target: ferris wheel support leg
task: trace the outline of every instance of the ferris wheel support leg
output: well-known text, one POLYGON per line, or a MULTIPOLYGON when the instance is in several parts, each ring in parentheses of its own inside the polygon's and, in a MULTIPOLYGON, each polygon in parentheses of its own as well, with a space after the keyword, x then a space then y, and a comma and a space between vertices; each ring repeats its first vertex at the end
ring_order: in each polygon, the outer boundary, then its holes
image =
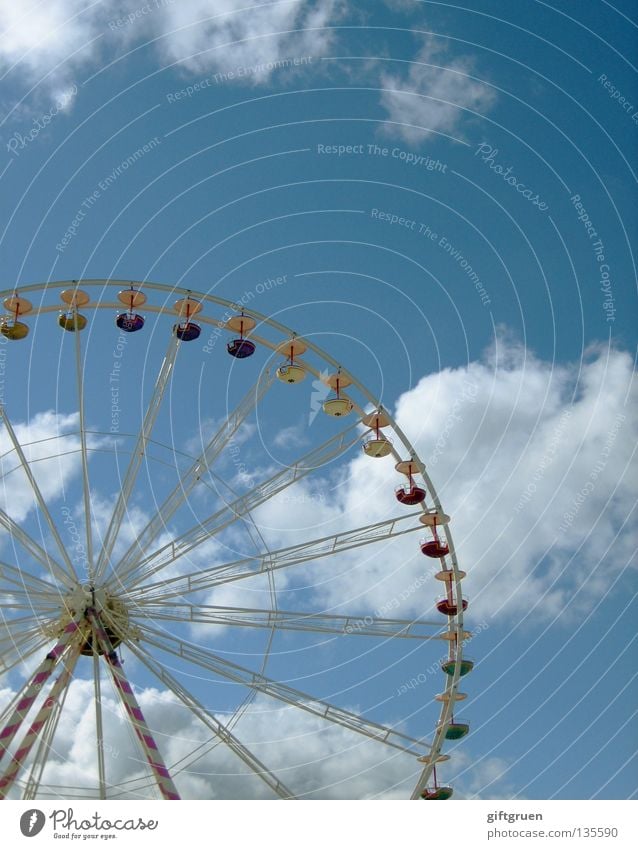
POLYGON ((146 445, 151 434, 160 409, 161 403, 170 379, 179 347, 179 339, 173 334, 156 381, 152 396, 147 407, 141 429, 137 438, 112 516, 103 541, 102 547, 95 568, 95 580, 99 580, 106 570, 114 546, 118 536, 146 449, 146 445))
POLYGON ((114 579, 122 581, 135 570, 138 562, 153 541, 167 527, 167 523, 184 502, 198 482, 231 440, 241 425, 257 406, 273 382, 274 376, 267 372, 259 376, 258 380, 245 395, 238 405, 226 418, 201 454, 183 475, 180 480, 158 509, 156 515, 137 536, 133 543, 117 565, 114 579))
POLYGON ((66 626, 60 639, 56 645, 47 655, 23 690, 7 723, 0 733, 0 760, 1 760, 27 714, 33 705, 42 687, 51 675, 56 664, 72 642, 79 628, 79 622, 74 620, 66 626))
POLYGON ((23 799, 35 799, 38 791, 51 750, 52 743, 57 730, 67 696, 70 688, 67 687, 51 713, 41 735, 40 743, 33 760, 33 764, 23 795, 23 799))
POLYGON ((180 797, 168 770, 163 761, 156 743, 146 721, 129 682, 124 673, 120 662, 109 637, 94 608, 88 608, 85 615, 93 628, 99 644, 103 651, 117 691, 121 699, 152 772, 163 799, 179 801, 180 797))
POLYGON ((11 763, 0 780, 0 800, 5 799, 12 787, 18 775, 47 722, 69 685, 75 665, 80 654, 80 645, 78 644, 71 653, 67 666, 60 674, 54 683, 47 697, 40 708, 33 722, 24 737, 21 743, 13 755, 11 763))

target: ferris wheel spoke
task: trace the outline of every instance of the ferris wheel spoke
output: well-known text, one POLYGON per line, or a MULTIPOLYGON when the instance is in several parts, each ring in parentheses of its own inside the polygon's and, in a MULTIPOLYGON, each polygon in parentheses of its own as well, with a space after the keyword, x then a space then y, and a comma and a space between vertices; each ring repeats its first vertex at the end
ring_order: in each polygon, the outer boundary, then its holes
POLYGON ((381 521, 373 524, 337 533, 273 551, 266 551, 250 557, 151 584, 146 584, 132 591, 131 596, 137 602, 165 600, 170 597, 213 588, 230 582, 265 574, 329 556, 334 556, 349 550, 378 542, 385 541, 422 529, 422 526, 412 524, 413 519, 421 513, 415 512, 403 516, 381 521))
POLYGON ((268 372, 264 372, 233 411, 225 418, 223 423, 208 443, 205 449, 182 476, 180 481, 166 498, 153 518, 140 533, 114 569, 114 576, 121 580, 134 569, 138 560, 143 556, 151 542, 166 528, 170 519, 186 500, 193 489, 231 440, 241 425, 256 407, 272 384, 274 377, 268 372))
POLYGON ((161 650, 206 669, 222 677, 262 693, 291 706, 300 709, 388 746, 392 747, 413 755, 420 755, 425 747, 430 748, 424 742, 325 701, 288 686, 234 663, 227 661, 207 650, 146 626, 140 626, 143 640, 161 650))
POLYGON ((172 691, 182 703, 186 705, 197 718, 208 728, 269 787, 279 797, 283 799, 294 799, 294 794, 243 744, 238 739, 225 724, 218 719, 208 710, 179 682, 170 674, 163 664, 158 661, 151 660, 147 654, 141 651, 133 644, 128 644, 130 649, 162 683, 172 691))
MULTIPOLYGON (((42 606, 38 597, 30 592, 11 586, 0 586, 0 603, 3 615, 12 610, 29 610, 33 613, 38 610, 46 608, 47 602, 42 606)), ((52 609, 56 606, 52 600, 49 605, 49 609, 52 609)))
POLYGON ((26 590, 30 588, 54 594, 59 592, 58 588, 54 585, 47 581, 0 560, 0 576, 20 587, 26 590))
POLYGON ((436 621, 382 618, 365 615, 341 615, 309 613, 283 610, 215 606, 177 603, 173 604, 141 605, 132 614, 136 620, 173 621, 184 623, 205 623, 219 625, 270 629, 274 627, 280 630, 388 638, 403 638, 420 640, 443 639, 440 635, 442 628, 441 623, 436 621))
MULTIPOLYGON (((42 637, 30 647, 28 644, 33 641, 36 637, 18 638, 14 647, 14 651, 17 652, 17 657, 12 659, 8 656, 0 659, 0 677, 5 675, 13 669, 29 660, 34 654, 43 650, 51 642, 40 635, 42 637)), ((13 701, 0 713, 0 723, 3 723, 8 716, 12 707, 13 701)))
MULTIPOLYGON (((0 677, 4 676, 15 667, 23 663, 36 651, 40 650, 45 646, 46 642, 41 632, 38 628, 30 631, 17 635, 15 639, 1 649, 0 654, 2 661, 0 661, 0 677)), ((12 705, 8 705, 0 714, 0 725, 8 715, 12 705)))
MULTIPOLYGON (((7 433, 26 475, 39 507, 66 565, 66 569, 51 561, 50 568, 54 571, 53 567, 61 573, 55 575, 59 580, 68 581, 78 578, 74 567, 62 542, 61 538, 29 464, 5 410, 4 406, 0 404, 0 417, 3 421, 7 433)), ((45 554, 46 560, 50 558, 45 554)), ((10 518, 4 514, 7 519, 10 518)), ((18 526, 11 522, 16 527, 18 526)))
MULTIPOLYGON (((33 628, 39 628, 39 626, 33 626, 34 619, 32 615, 29 616, 26 616, 14 618, 3 618, 2 622, 0 622, 0 632, 13 628, 19 628, 21 633, 25 633, 26 629, 25 626, 29 625, 33 628)), ((6 637, 0 637, 0 642, 7 639, 6 637)))
MULTIPOLYGON (((57 312, 56 292, 66 306, 58 324, 75 333, 69 354, 74 355, 80 430, 31 442, 19 441, 2 407, 0 417, 9 434, 0 461, 0 479, 9 495, 0 522, 16 551, 15 566, 0 564, 0 682, 11 694, 0 714, 0 796, 122 798, 160 793, 166 798, 178 798, 171 776, 195 775, 202 758, 232 751, 233 772, 256 785, 262 796, 295 797, 256 756, 266 750, 242 742, 241 720, 251 705, 302 710, 316 732, 338 733, 369 747, 376 742, 419 758, 423 767, 411 798, 432 798, 431 774, 437 789, 436 773, 456 702, 459 679, 472 665, 462 658, 464 601, 454 546, 445 521, 445 544, 438 545, 436 520, 445 515, 425 468, 396 423, 372 393, 331 355, 274 319, 249 310, 248 323, 263 322, 269 333, 244 343, 245 313, 228 320, 204 315, 204 323, 241 334, 227 345, 229 354, 238 357, 269 350, 287 357, 277 376, 291 383, 312 375, 327 388, 313 408, 355 424, 299 459, 288 442, 290 462, 271 468, 266 461, 249 476, 230 473, 222 458, 270 389, 274 375, 268 369, 194 453, 161 442, 159 436, 182 342, 197 337, 202 328, 191 324, 189 311, 212 305, 239 313, 239 306, 207 294, 196 300, 185 290, 178 304, 147 304, 161 324, 171 312, 186 313, 186 324, 175 325, 164 357, 146 383, 138 423, 121 450, 119 441, 93 445, 91 402, 89 348, 79 331, 88 321, 75 307, 113 311, 102 295, 125 281, 83 280, 99 297, 78 290, 78 280, 25 287, 43 294, 35 308, 18 291, 2 295, 16 317, 5 325, 14 339, 30 330, 19 318, 57 312), (428 743, 382 724, 360 715, 356 687, 308 684, 309 689, 343 704, 357 700, 350 711, 295 688, 294 672, 283 663, 274 671, 272 649, 287 635, 318 646, 346 636, 380 639, 449 640, 448 662, 440 662, 446 681, 437 728, 428 743), (366 456, 394 456, 396 472, 409 478, 396 492, 408 515, 349 530, 344 519, 319 526, 314 533, 343 532, 307 541, 314 534, 291 521, 280 543, 254 524, 297 483, 305 492, 313 473, 320 483, 369 429, 374 435, 365 445, 366 456), (446 596, 436 604, 446 623, 342 613, 351 605, 324 610, 302 594, 306 577, 340 574, 352 563, 393 561, 405 546, 390 544, 393 538, 421 529, 422 524, 433 528, 434 544, 426 539, 420 548, 429 558, 445 548, 436 577, 445 582, 446 596), (82 654, 93 667, 91 728, 95 724, 87 776, 64 788, 52 763, 67 713, 64 702, 82 654), (147 724, 120 660, 118 647, 128 647, 148 680, 152 676, 193 727, 197 740, 183 752, 171 747, 167 769, 157 749, 166 711, 156 727, 147 724), (74 557, 43 476, 53 459, 72 459, 84 500, 86 565, 74 557), (109 734, 105 693, 112 681, 126 729, 135 738, 130 770, 111 770, 103 745, 109 734), (105 525, 98 530, 91 490, 96 484, 93 452, 104 449, 116 462, 117 489, 105 525), (206 697, 185 678, 190 671, 197 679, 238 696, 218 720, 208 688, 206 697), (167 484, 136 532, 130 505, 155 487, 155 470, 167 484), (27 475, 30 504, 28 522, 12 518, 11 483, 27 475), (241 667, 225 650, 251 627, 258 651, 241 667), (293 579, 289 587, 301 599, 282 611, 275 584, 277 577, 293 579), (251 523, 261 540, 238 543, 240 526, 251 523), (201 648, 188 640, 196 624, 212 638, 201 648), (201 489, 206 498, 209 508, 196 509, 193 498, 201 489), (25 686, 13 684, 18 670, 25 686), (298 573, 280 571, 299 564, 298 573)), ((120 329, 141 330, 146 319, 133 311, 147 301, 146 289, 168 295, 174 287, 127 282, 116 298, 128 308, 116 320, 120 329)), ((389 722, 387 699, 365 709, 382 722, 389 722)))
POLYGON ((64 667, 38 711, 34 720, 14 753, 4 774, 0 779, 0 800, 5 799, 12 787, 20 771, 23 767, 33 747, 39 738, 58 702, 64 700, 64 694, 70 683, 73 671, 80 655, 81 644, 76 639, 76 644, 69 646, 69 650, 64 667))
POLYGON ((0 621, 0 629, 6 625, 11 628, 11 623, 16 620, 17 615, 25 611, 29 611, 31 623, 38 622, 42 624, 52 619, 60 610, 60 604, 52 599, 32 597, 31 593, 11 589, 7 591, 0 587, 0 605, 2 612, 2 617, 0 621))
POLYGON ((355 423, 340 433, 332 437, 302 458, 257 486, 250 492, 240 497, 169 543, 147 556, 125 575, 119 576, 128 589, 156 574, 175 561, 211 538, 276 495, 347 450, 360 438, 355 423))
MULTIPOLYGON (((5 585, 0 584, 0 600, 4 599, 29 600, 31 609, 44 605, 55 606, 59 606, 60 600, 60 594, 55 591, 51 592, 37 588, 25 588, 16 581, 15 584, 9 583, 5 585)), ((2 606, 4 610, 6 605, 3 602, 2 606)), ((6 580, 11 581, 7 576, 6 580)))
POLYGON ((30 553, 32 557, 38 561, 58 581, 63 585, 67 587, 73 585, 73 578, 42 548, 16 523, 0 508, 0 525, 5 528, 9 535, 20 543, 24 549, 30 553))
POLYGON ((104 627, 95 609, 89 607, 86 611, 86 617, 93 629, 99 645, 103 652, 117 692, 121 700, 139 742, 142 751, 151 769, 154 779, 163 798, 169 800, 176 800, 180 798, 172 779, 163 761, 156 743, 147 723, 131 686, 124 672, 118 656, 104 627))
MULTIPOLYGON (((13 669, 23 664, 37 651, 41 651, 46 644, 41 635, 35 635, 31 635, 20 638, 8 649, 4 653, 4 658, 0 666, 0 678, 6 675, 13 669)), ((3 723, 8 716, 12 703, 0 714, 0 724, 3 723)))
POLYGON ((85 416, 84 391, 84 373, 82 361, 81 336, 77 326, 77 311, 73 311, 76 322, 75 347, 76 377, 79 413, 80 436, 84 510, 88 571, 89 580, 93 581, 94 566, 93 549, 92 515, 88 466, 88 459, 85 416))
POLYGON ((5 635, 0 636, 0 656, 2 656, 7 649, 15 647, 19 641, 32 639, 42 633, 42 627, 39 623, 33 626, 33 616, 28 617, 20 617, 16 619, 6 620, 0 626, 0 633, 5 635))
POLYGON ((151 398, 148 404, 141 428, 134 448, 129 463, 103 543, 95 568, 96 581, 104 574, 119 533, 146 449, 147 443, 151 434, 160 409, 161 403, 170 379, 179 347, 179 340, 176 335, 172 333, 166 354, 161 365, 151 398))
MULTIPOLYGON (((39 615, 46 616, 50 616, 60 609, 58 605, 51 602, 39 603, 35 606, 33 601, 17 601, 1 602, 3 611, 23 611, 28 610, 39 615)), ((0 591, 0 599, 6 595, 13 599, 13 596, 0 591)))

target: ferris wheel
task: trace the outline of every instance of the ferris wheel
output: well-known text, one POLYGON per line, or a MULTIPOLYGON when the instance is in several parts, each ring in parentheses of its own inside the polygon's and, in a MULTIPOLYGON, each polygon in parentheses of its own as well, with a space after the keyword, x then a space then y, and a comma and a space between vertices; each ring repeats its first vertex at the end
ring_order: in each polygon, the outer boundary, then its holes
MULTIPOLYGON (((0 552, 0 690, 11 694, 0 707, 0 798, 127 798, 150 795, 179 800, 180 776, 215 746, 227 747, 265 787, 265 795, 293 800, 304 794, 286 783, 241 737, 241 718, 258 695, 310 716, 415 759, 413 799, 448 799, 453 789, 437 780, 437 765, 451 757, 444 748, 469 733, 469 723, 455 716, 461 678, 472 670, 474 662, 464 655, 466 601, 447 516, 422 461, 388 411, 346 367, 310 340, 251 308, 212 295, 158 283, 90 279, 28 285, 1 294, 6 312, 0 331, 15 376, 26 339, 39 341, 31 356, 40 358, 45 373, 58 355, 57 375, 77 416, 64 432, 42 437, 37 449, 6 391, 0 400, 1 476, 4 501, 0 516, 4 544, 0 552), (303 634, 348 641, 371 637, 407 648, 422 641, 441 668, 438 719, 416 737, 281 681, 268 670, 274 640, 281 634, 303 634), (345 557, 405 536, 434 567, 441 597, 421 599, 421 609, 434 611, 429 619, 388 618, 366 609, 335 613, 328 610, 288 609, 278 581, 310 563, 326 574, 345 557), (394 464, 396 479, 392 514, 378 521, 321 534, 303 529, 283 547, 268 545, 255 518, 261 508, 359 451, 370 464, 394 464), (242 489, 216 471, 273 395, 294 407, 304 378, 320 387, 321 441, 264 468, 259 481, 245 475, 242 489), (232 408, 217 411, 216 421, 196 445, 164 444, 157 433, 160 411, 167 406, 180 358, 188 355, 188 343, 205 338, 218 374, 226 363, 243 396, 232 408), (51 766, 70 688, 78 680, 91 683, 94 724, 93 757, 81 787, 52 780, 51 766), (167 735, 158 721, 149 721, 122 656, 171 697, 203 731, 189 755, 172 764, 162 751, 167 735), (98 431, 91 408, 99 394, 88 366, 90 352, 104 348, 98 337, 108 329, 118 334, 110 358, 127 348, 127 362, 109 382, 139 410, 137 431, 121 431, 117 403, 110 404, 110 427, 98 431), (135 777, 112 779, 107 758, 110 715, 104 708, 106 687, 117 702, 139 756, 135 777), (259 642, 258 661, 239 663, 192 634, 251 632, 259 642), (45 485, 41 468, 52 461, 77 463, 77 505, 60 511, 58 490, 45 485), (201 685, 222 681, 238 694, 232 712, 212 710, 201 685), (101 475, 117 469, 117 490, 107 509, 96 501, 101 475), (140 361, 151 378, 148 398, 134 395, 134 363, 140 361), (134 343, 149 332, 163 351, 154 363, 150 344, 139 349, 146 357, 128 356, 134 343), (152 475, 166 480, 165 468, 179 471, 176 480, 158 497, 152 475), (11 509, 18 483, 28 490, 31 508, 11 509), (250 552, 219 541, 240 533, 250 541, 250 552), (252 356, 263 358, 255 381, 242 377, 252 356), (233 602, 210 604, 211 593, 231 588, 233 602), (147 510, 136 526, 133 520, 142 489, 147 510), (262 595, 241 591, 257 578, 264 583, 262 595), (214 557, 197 558, 215 544, 214 557), (105 312, 116 316, 114 329, 105 312)), ((194 378, 180 383, 181 396, 169 399, 179 409, 198 382, 194 378)), ((289 527, 295 527, 295 500, 287 508, 289 527)))

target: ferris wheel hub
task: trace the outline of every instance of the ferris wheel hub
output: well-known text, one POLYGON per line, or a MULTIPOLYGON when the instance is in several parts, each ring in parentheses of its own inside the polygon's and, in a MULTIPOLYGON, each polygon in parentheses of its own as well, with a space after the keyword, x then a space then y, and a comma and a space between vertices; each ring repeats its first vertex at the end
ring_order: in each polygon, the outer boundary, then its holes
MULTIPOLYGON (((44 629, 47 635, 53 638, 59 638, 71 621, 77 621, 80 614, 80 625, 87 629, 87 638, 81 650, 82 655, 90 655, 94 654, 93 643, 93 632, 87 614, 90 609, 95 611, 108 636, 113 648, 117 648, 123 641, 130 640, 139 641, 138 631, 131 624, 127 604, 124 599, 104 587, 78 583, 60 598, 60 611, 55 621, 44 629)), ((104 654, 103 647, 98 647, 98 654, 104 654)))

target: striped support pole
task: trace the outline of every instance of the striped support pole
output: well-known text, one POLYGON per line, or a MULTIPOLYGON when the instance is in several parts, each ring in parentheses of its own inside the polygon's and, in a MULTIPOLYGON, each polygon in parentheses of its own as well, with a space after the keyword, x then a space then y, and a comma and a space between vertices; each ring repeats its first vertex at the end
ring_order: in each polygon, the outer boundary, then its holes
POLYGON ((80 626, 78 621, 72 621, 65 628, 57 644, 47 655, 36 671, 31 680, 24 689, 23 693, 9 719, 0 733, 0 761, 4 755, 37 697, 42 687, 52 673, 57 662, 66 649, 80 626))
POLYGON ((4 800, 9 792, 34 745, 69 683, 81 649, 80 645, 76 645, 71 651, 67 665, 54 683, 47 697, 40 708, 34 720, 19 746, 13 755, 11 763, 0 780, 0 800, 4 800))
POLYGON ((116 687, 139 740, 143 751, 152 771, 159 789, 164 799, 171 800, 179 800, 180 796, 165 765, 129 682, 124 674, 118 657, 95 609, 87 608, 86 615, 93 628, 99 646, 103 650, 116 687))

